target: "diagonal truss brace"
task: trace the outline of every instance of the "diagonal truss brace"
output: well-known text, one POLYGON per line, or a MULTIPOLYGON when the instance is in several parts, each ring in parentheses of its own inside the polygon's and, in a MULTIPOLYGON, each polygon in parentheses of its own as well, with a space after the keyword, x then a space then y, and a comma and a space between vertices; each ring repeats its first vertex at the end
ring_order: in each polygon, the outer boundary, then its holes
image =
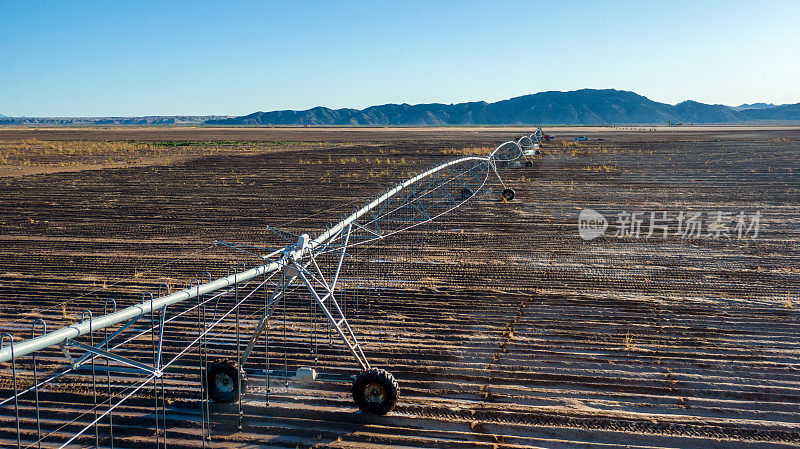
POLYGON ((303 283, 332 326, 337 332, 345 345, 355 358, 361 368, 365 370, 371 367, 356 337, 336 299, 334 293, 349 242, 352 226, 348 225, 346 231, 335 273, 330 284, 325 278, 316 260, 314 248, 303 244, 302 238, 296 247, 296 252, 288 253, 281 263, 285 278, 283 285, 278 285, 245 352, 242 364, 250 353, 258 337, 263 330, 266 320, 270 316, 285 290, 285 286, 299 278, 303 283), (310 260, 302 262, 306 255, 310 260))
POLYGON ((241 358, 240 366, 244 366, 258 340, 266 327, 267 320, 275 310, 285 294, 287 286, 299 278, 303 283, 332 326, 337 332, 345 345, 354 357, 362 369, 369 369, 370 365, 355 335, 337 301, 334 294, 346 253, 352 227, 348 225, 335 271, 331 284, 328 283, 316 261, 313 250, 305 248, 300 252, 306 252, 310 259, 302 264, 292 257, 286 257, 282 262, 285 280, 276 286, 264 312, 241 358))
MULTIPOLYGON (((368 370, 370 366, 361 346, 338 303, 335 297, 333 288, 326 282, 316 262, 313 264, 317 275, 295 262, 295 268, 317 304, 341 338, 345 345, 354 357, 363 370, 368 370), (315 286, 315 284, 319 286, 324 293, 322 297, 315 286)), ((344 246, 342 256, 344 256, 344 246)))
MULTIPOLYGON (((153 367, 133 359, 112 352, 101 348, 108 343, 115 337, 120 334, 137 321, 140 316, 133 318, 120 328, 98 344, 94 346, 85 344, 72 339, 67 339, 61 347, 62 351, 75 368, 90 357, 97 356, 106 358, 134 368, 145 373, 150 374, 156 377, 161 377, 162 373, 160 368, 161 364, 161 360, 166 307, 161 309, 159 316, 160 326, 159 324, 158 353, 153 367), (83 355, 77 358, 72 358, 69 353, 68 347, 74 347, 85 351, 83 355)), ((156 332, 153 328, 152 332, 156 332)))
MULTIPOLYGON (((68 350, 67 346, 78 346, 70 344, 75 340, 69 339, 59 345, 61 350, 69 362, 76 367, 80 365, 94 353, 88 352, 77 358, 72 357, 68 350)), ((124 331, 138 320, 141 317, 137 315, 98 344, 93 348, 98 349, 107 344, 113 339, 124 331)))
POLYGON ((132 367, 152 375, 159 378, 163 373, 158 369, 143 363, 118 354, 115 354, 109 351, 88 345, 72 340, 67 340, 67 346, 73 346, 86 351, 89 353, 104 357, 132 367))
POLYGON ((287 279, 284 284, 278 284, 274 290, 270 300, 269 300, 265 311, 255 329, 241 358, 240 366, 244 366, 251 353, 264 330, 269 317, 271 316, 284 296, 286 289, 297 277, 292 277, 287 279))
POLYGON ((301 278, 304 282, 309 291, 331 324, 335 329, 362 369, 366 370, 370 368, 369 364, 358 341, 332 292, 328 287, 323 285, 323 288, 326 293, 324 297, 320 297, 319 294, 309 278, 310 272, 300 267, 299 272, 301 278), (334 306, 330 309, 326 304, 327 301, 334 306))

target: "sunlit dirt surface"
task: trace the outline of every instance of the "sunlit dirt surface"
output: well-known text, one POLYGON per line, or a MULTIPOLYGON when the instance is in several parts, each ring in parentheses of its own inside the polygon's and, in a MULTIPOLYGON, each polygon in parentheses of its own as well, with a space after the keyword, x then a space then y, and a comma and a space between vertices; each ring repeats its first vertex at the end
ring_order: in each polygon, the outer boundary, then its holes
MULTIPOLYGON (((242 430, 238 430, 237 405, 211 405, 211 447, 569 447, 796 447, 800 442, 800 217, 800 129, 705 128, 701 130, 561 129, 529 167, 509 171, 503 181, 517 192, 513 202, 500 202, 500 184, 492 179, 484 193, 442 221, 355 251, 345 266, 346 311, 372 365, 392 371, 401 386, 400 401, 388 416, 358 414, 346 383, 326 380, 307 385, 272 376, 268 398, 264 378, 252 377, 242 405, 242 430), (610 222, 605 236, 586 242, 578 234, 578 213, 586 207, 602 213, 610 222), (702 212, 703 237, 677 235, 677 214, 702 212), (640 235, 615 236, 620 212, 645 217, 640 235), (709 237, 707 227, 717 212, 731 213, 729 236, 709 237), (667 238, 658 232, 647 239, 651 212, 666 212, 672 220, 667 238), (734 229, 740 211, 749 219, 759 211, 759 232, 738 236, 734 229)), ((251 268, 258 260, 214 241, 269 247, 280 241, 267 226, 313 234, 415 172, 461 154, 487 154, 496 145, 534 129, 123 129, 0 130, 0 145, 12 146, 0 183, 0 326, 18 339, 30 337, 32 321, 43 317, 50 330, 79 320, 85 308, 99 316, 112 297, 120 308, 141 301, 143 293, 184 287, 207 270, 217 278, 239 262, 251 268)), ((166 436, 170 447, 202 447, 196 347, 164 375, 166 432, 162 421, 156 434, 152 384, 146 384, 113 412, 114 448, 153 447, 166 436)), ((94 421, 94 395, 102 412, 141 383, 142 374, 106 373, 98 360, 94 391, 89 368, 60 377, 39 391, 41 432, 47 447, 56 447, 94 421)), ((308 298, 297 293, 270 320, 270 369, 289 370, 316 364, 318 371, 355 375, 354 360, 331 338, 319 315, 314 325, 308 298)), ((197 312, 189 310, 165 327, 165 359, 174 358, 197 331, 197 312)), ((230 319, 211 337, 209 358, 231 358, 236 339, 230 319)), ((35 443, 37 432, 33 393, 19 400, 23 446, 35 443)), ((12 401, 0 409, 0 447, 16 445, 16 423, 12 401)), ((64 355, 55 347, 37 356, 38 378, 67 365, 64 355)), ((143 361, 153 356, 149 333, 118 348, 120 352, 143 361)), ((242 335, 252 330, 263 306, 263 292, 241 308, 242 335)), ((16 364, 18 389, 32 384, 32 357, 24 357, 16 364)), ((3 364, 1 399, 12 394, 11 365, 3 364)), ((74 442, 77 447, 94 447, 96 430, 92 426, 74 442)), ((96 429, 101 446, 111 444, 108 415, 96 429)), ((263 343, 248 363, 252 369, 265 369, 263 343)), ((149 326, 149 316, 132 327, 129 338, 149 326)), ((235 300, 229 294, 218 310, 235 300)))

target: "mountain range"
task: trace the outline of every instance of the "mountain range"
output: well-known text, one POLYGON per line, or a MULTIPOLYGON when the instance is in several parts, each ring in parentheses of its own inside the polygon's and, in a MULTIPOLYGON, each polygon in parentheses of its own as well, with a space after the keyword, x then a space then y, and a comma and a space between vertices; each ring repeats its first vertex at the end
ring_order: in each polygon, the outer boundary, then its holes
POLYGON ((301 111, 288 110, 256 113, 239 117, 208 120, 206 124, 229 125, 309 125, 314 126, 329 125, 394 126, 489 125, 542 124, 575 125, 698 123, 723 123, 800 121, 800 104, 775 106, 743 105, 738 108, 722 105, 712 105, 691 101, 685 101, 676 105, 656 102, 633 92, 611 89, 583 89, 569 92, 551 91, 522 96, 491 103, 483 101, 452 104, 433 103, 412 105, 406 104, 389 104, 359 109, 334 109, 319 107, 301 111))
POLYGON ((422 104, 386 104, 362 109, 317 107, 306 110, 286 110, 254 113, 243 116, 177 116, 78 118, 30 118, 8 117, 0 118, 0 124, 37 125, 202 125, 251 126, 435 126, 458 125, 596 125, 633 124, 637 125, 691 123, 703 124, 714 123, 775 123, 800 122, 800 103, 777 105, 763 103, 745 104, 736 107, 706 104, 694 101, 686 101, 673 105, 654 101, 633 92, 613 89, 583 89, 569 92, 553 91, 542 92, 490 103, 483 101, 449 104, 436 103, 422 104))
POLYGON ((736 110, 755 109, 765 109, 784 105, 776 105, 772 103, 765 103, 760 103, 744 104, 736 106, 732 108, 736 110))

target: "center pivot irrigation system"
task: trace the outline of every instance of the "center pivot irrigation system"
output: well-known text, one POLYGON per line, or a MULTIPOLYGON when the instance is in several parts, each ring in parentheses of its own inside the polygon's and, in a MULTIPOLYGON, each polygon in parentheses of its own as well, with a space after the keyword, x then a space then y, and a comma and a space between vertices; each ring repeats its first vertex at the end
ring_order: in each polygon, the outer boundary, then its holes
MULTIPOLYGON (((280 372, 270 368, 270 347, 265 343, 263 369, 245 368, 256 365, 252 356, 263 334, 269 339, 269 319, 290 294, 302 294, 325 317, 330 333, 338 337, 361 371, 352 378, 352 397, 363 413, 384 414, 393 408, 399 395, 398 383, 388 371, 371 366, 340 302, 342 268, 348 251, 422 225, 459 207, 485 190, 486 183, 495 176, 503 188, 501 200, 511 201, 515 192, 506 186, 500 175, 507 168, 533 165, 527 158, 538 154, 538 143, 543 137, 540 127, 534 134, 503 143, 487 156, 466 156, 442 163, 398 184, 315 237, 295 233, 284 247, 255 254, 261 262, 252 268, 239 267, 216 281, 206 272, 207 283, 194 279, 190 287, 173 293, 146 293, 139 303, 117 311, 115 300, 106 300, 102 315, 95 316, 87 309, 79 322, 48 332, 45 320, 38 319, 26 327, 12 325, 0 340, 0 363, 4 364, 2 388, 13 393, 0 402, 0 411, 16 425, 16 445, 21 448, 23 439, 38 447, 56 437, 66 440, 57 447, 66 447, 79 441, 114 446, 114 411, 152 382, 156 438, 163 438, 166 448, 167 432, 164 374, 172 371, 199 389, 203 444, 210 439, 209 402, 238 403, 240 429, 243 403, 248 377, 264 377, 269 395, 269 379, 280 372), (44 430, 40 410, 40 398, 54 394, 51 388, 59 377, 81 375, 92 396, 92 404, 84 404, 89 416, 82 428, 44 430), (167 324, 179 319, 189 323, 196 316, 197 331, 169 353, 164 344, 167 324), (240 335, 240 310, 247 305, 260 309, 246 340, 240 335), (152 345, 152 359, 143 360, 140 352, 126 350, 125 343, 145 339, 152 345), (111 372, 140 376, 112 394, 111 372), (217 352, 228 351, 226 356, 210 362, 210 347, 216 344, 217 352), (52 370, 54 354, 66 356, 67 362, 52 370), (230 305, 219 310, 220 299, 234 297, 230 305), (47 373, 39 372, 45 358, 51 368, 47 373), (102 378, 107 378, 108 395, 103 391, 102 378), (100 421, 106 430, 99 434, 100 421), (231 326, 235 333, 235 343, 230 332, 231 326), (33 338, 20 339, 25 333, 33 338)), ((298 380, 324 378, 324 374, 303 366, 292 375, 298 380)), ((290 234, 274 230, 285 238, 290 234)), ((257 250, 248 245, 250 254, 257 250)))

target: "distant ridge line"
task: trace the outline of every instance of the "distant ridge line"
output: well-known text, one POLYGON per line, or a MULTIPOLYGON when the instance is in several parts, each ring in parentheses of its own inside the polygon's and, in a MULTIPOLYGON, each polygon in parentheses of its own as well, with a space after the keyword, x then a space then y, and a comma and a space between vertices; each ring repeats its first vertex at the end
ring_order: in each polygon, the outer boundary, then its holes
POLYGON ((291 110, 260 112, 238 117, 208 120, 205 124, 264 126, 274 125, 307 126, 435 126, 458 125, 520 125, 539 124, 562 125, 605 125, 628 124, 788 122, 800 121, 800 103, 789 105, 737 109, 723 105, 709 105, 689 100, 675 105, 656 102, 633 92, 611 89, 582 89, 568 92, 550 91, 517 97, 492 103, 482 101, 451 104, 432 103, 428 104, 388 104, 359 109, 346 108, 334 109, 319 107, 301 111, 291 110))
POLYGON ((421 104, 387 104, 358 109, 349 108, 333 109, 320 106, 305 110, 286 110, 258 112, 242 116, 159 116, 133 117, 0 117, 0 125, 63 126, 122 125, 154 125, 281 126, 448 126, 467 125, 631 125, 769 123, 800 123, 800 103, 779 105, 763 103, 744 104, 739 106, 711 105, 689 100, 673 105, 657 102, 630 91, 611 89, 582 89, 568 92, 550 91, 516 97, 491 103, 481 101, 450 104, 435 103, 421 104))

